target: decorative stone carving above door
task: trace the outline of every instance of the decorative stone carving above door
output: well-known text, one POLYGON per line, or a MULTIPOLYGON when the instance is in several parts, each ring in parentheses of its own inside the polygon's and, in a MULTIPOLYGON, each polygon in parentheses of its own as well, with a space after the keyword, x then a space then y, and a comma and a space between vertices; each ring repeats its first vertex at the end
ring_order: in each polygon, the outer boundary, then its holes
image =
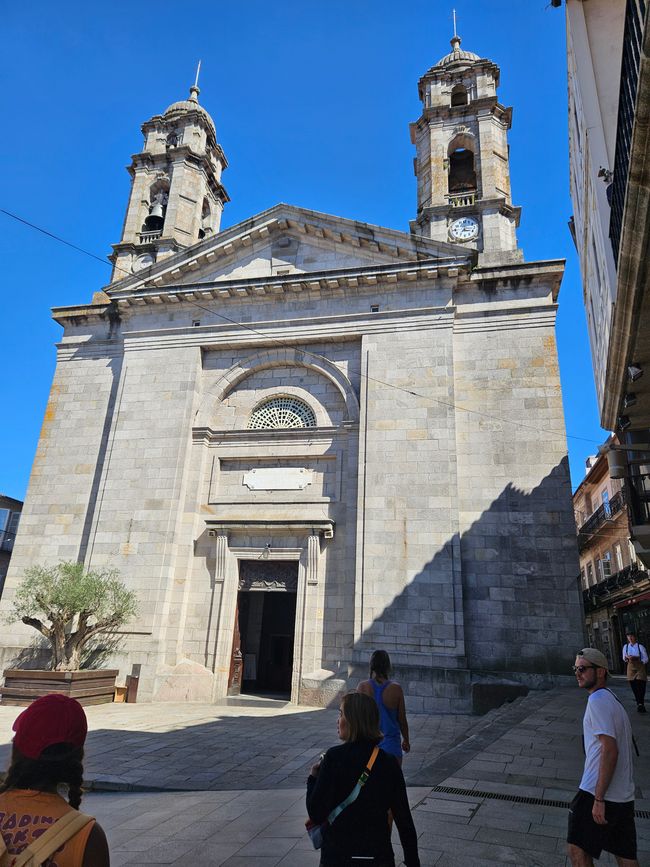
POLYGON ((239 560, 239 577, 238 590, 272 590, 288 592, 297 592, 298 577, 295 562, 289 561, 259 560, 239 560))

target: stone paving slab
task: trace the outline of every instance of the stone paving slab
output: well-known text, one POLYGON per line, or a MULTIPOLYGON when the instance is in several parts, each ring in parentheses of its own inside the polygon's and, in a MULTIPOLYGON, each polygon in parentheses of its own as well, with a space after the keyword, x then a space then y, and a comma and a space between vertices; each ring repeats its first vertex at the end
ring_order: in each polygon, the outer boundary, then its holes
MULTIPOLYGON (((581 720, 587 695, 578 690, 563 689, 544 694, 532 695, 512 707, 503 709, 468 732, 468 737, 430 765, 425 765, 413 775, 413 779, 459 790, 464 795, 430 791, 414 812, 423 866, 452 867, 463 864, 492 866, 510 864, 526 867, 568 866, 565 850, 567 808, 521 802, 514 799, 533 799, 556 800, 566 804, 575 794, 583 766, 581 720), (480 797, 479 792, 501 794, 504 800, 480 797), (453 775, 440 779, 449 767, 454 767, 453 775), (497 772, 491 769, 496 765, 504 766, 497 772)), ((648 716, 637 715, 629 687, 624 683, 613 681, 612 688, 628 709, 641 753, 635 760, 636 806, 637 810, 650 810, 650 725, 648 716)), ((636 819, 640 865, 650 865, 650 819, 636 819)), ((598 865, 615 865, 614 859, 604 852, 598 865)))
MULTIPOLYGON (((305 833, 304 779, 314 752, 334 742, 336 712, 288 708, 279 715, 233 709, 135 705, 126 718, 118 706, 90 709, 93 765, 101 775, 103 762, 120 757, 121 761, 150 762, 159 779, 168 765, 167 780, 179 776, 183 764, 174 762, 174 747, 182 744, 184 771, 199 774, 223 761, 230 768, 210 791, 186 791, 91 793, 84 800, 83 808, 97 816, 107 831, 113 865, 159 864, 182 865, 316 867, 319 859, 305 833), (266 752, 281 761, 275 773, 282 782, 265 784, 249 779, 266 752), (199 763, 193 743, 198 734, 203 736, 203 760, 199 763), (247 771, 237 771, 239 750, 247 771)), ((510 864, 519 867, 569 867, 565 852, 566 804, 575 792, 582 768, 580 726, 586 695, 578 690, 564 689, 534 694, 483 718, 413 717, 414 743, 421 747, 404 761, 423 867, 496 867, 510 864), (549 806, 544 800, 560 801, 560 806, 549 806), (442 786, 453 791, 435 791, 442 786)), ((629 710, 642 755, 636 761, 637 809, 650 811, 650 720, 635 713, 628 685, 615 682, 614 689, 629 710)), ((650 867, 650 819, 637 819, 640 865, 650 867)), ((0 709, 0 735, 7 737, 16 709, 0 709)), ((610 867, 616 862, 606 854, 597 864, 610 867)))
MULTIPOLYGON (((88 707, 89 730, 85 764, 86 783, 91 789, 135 791, 165 789, 181 790, 260 789, 302 786, 312 764, 320 753, 338 742, 336 725, 338 710, 287 706, 280 708, 234 707, 185 704, 112 704, 88 707)), ((456 739, 475 724, 477 718, 469 715, 445 715, 409 714, 412 750, 405 761, 405 772, 413 773, 442 754, 456 739)), ((0 704, 0 767, 6 767, 10 751, 11 725, 21 709, 0 704)))

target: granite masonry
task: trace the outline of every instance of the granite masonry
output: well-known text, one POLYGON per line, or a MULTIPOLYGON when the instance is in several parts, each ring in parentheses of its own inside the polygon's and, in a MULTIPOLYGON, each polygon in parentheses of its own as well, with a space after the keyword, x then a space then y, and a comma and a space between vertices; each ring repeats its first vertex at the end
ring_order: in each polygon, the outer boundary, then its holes
MULTIPOLYGON (((198 102, 198 90, 144 124, 145 145, 131 165, 132 187, 122 239, 115 247, 113 281, 87 305, 53 310, 63 330, 54 380, 0 612, 5 614, 26 566, 68 559, 117 568, 141 598, 140 618, 127 628, 122 651, 110 661, 125 674, 141 665, 140 696, 145 699, 219 701, 240 691, 283 694, 302 704, 327 704, 364 674, 371 651, 380 646, 390 653, 413 710, 463 711, 471 707, 472 685, 490 683, 548 686, 565 674, 583 637, 577 556, 554 328, 563 261, 524 262, 515 234, 520 212, 511 202, 507 140, 512 111, 497 102, 498 66, 462 49, 454 36, 452 50, 419 81, 422 115, 412 127, 419 211, 407 233, 281 204, 223 231, 219 220, 228 197, 220 177, 227 164, 210 117, 198 102)), ((2 630, 0 660, 6 664, 23 654, 34 636, 20 624, 2 630)))

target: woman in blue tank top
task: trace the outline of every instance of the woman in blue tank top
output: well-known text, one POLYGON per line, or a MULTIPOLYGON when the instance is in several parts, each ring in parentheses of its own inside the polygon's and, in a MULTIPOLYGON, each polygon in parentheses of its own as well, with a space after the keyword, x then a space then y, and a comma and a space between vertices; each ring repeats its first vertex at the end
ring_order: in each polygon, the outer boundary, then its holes
POLYGON ((370 662, 370 679, 359 684, 356 690, 374 699, 378 707, 380 715, 380 727, 384 736, 379 746, 386 752, 395 756, 401 765, 403 752, 408 752, 410 748, 408 725, 406 715, 404 697, 402 689, 398 684, 390 680, 391 668, 390 658, 386 651, 378 650, 373 653, 370 662))

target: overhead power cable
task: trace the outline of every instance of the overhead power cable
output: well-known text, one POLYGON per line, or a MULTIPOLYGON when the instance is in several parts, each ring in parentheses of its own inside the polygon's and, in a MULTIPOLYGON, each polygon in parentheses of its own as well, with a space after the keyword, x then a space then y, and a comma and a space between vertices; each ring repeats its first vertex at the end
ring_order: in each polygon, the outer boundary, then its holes
MULTIPOLYGON (((544 428, 511 419, 506 419, 481 410, 467 407, 427 395, 423 395, 410 389, 368 375, 359 370, 351 369, 350 373, 355 374, 369 382, 373 382, 402 392, 410 396, 463 412, 472 413, 508 426, 513 426, 556 436, 565 436, 570 439, 600 445, 601 441, 557 430, 544 428)), ((281 347, 291 349, 305 356, 320 358, 317 354, 297 347, 278 338, 269 335, 255 328, 202 305, 192 299, 187 298, 187 303, 227 322, 261 337, 266 341, 275 343, 281 347)), ((83 248, 70 242, 47 230, 5 209, 0 208, 1 213, 105 265, 112 267, 110 262, 83 248)), ((134 276, 125 269, 115 265, 114 267, 129 276, 134 276)))

